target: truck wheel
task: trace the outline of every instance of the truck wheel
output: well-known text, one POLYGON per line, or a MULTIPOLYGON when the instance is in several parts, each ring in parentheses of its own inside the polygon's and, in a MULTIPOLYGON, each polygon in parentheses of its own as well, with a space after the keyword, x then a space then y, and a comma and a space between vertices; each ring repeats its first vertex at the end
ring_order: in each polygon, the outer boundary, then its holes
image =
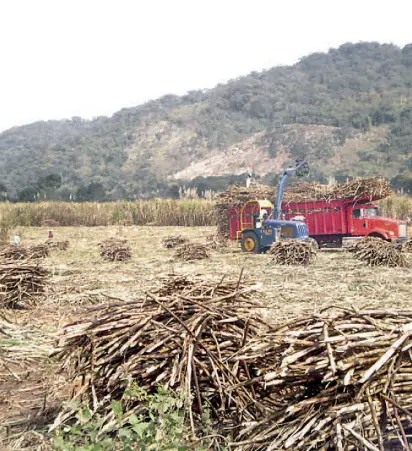
POLYGON ((243 252, 252 253, 260 253, 260 244, 258 238, 256 234, 252 232, 247 232, 242 236, 241 247, 243 252))

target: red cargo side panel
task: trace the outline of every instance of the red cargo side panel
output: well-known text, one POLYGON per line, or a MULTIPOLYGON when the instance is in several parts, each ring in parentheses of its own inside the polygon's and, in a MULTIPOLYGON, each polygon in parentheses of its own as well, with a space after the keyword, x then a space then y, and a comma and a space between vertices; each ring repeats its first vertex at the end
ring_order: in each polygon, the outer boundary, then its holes
POLYGON ((324 201, 311 201, 287 203, 282 203, 282 209, 285 214, 286 219, 291 220, 295 217, 303 216, 309 231, 309 235, 313 236, 320 235, 339 235, 347 233, 347 223, 346 219, 345 206, 343 202, 338 200, 334 200, 330 202, 324 201))

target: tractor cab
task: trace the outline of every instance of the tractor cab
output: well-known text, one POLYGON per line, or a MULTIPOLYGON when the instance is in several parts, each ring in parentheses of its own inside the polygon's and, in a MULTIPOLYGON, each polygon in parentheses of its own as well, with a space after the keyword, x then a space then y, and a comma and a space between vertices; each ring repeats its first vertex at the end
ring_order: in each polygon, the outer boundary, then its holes
POLYGON ((238 231, 238 236, 241 240, 241 247, 244 252, 253 253, 258 253, 267 251, 273 243, 281 239, 292 239, 309 240, 308 230, 305 222, 278 220, 272 219, 273 205, 269 200, 252 200, 244 204, 240 212, 240 227, 238 231))

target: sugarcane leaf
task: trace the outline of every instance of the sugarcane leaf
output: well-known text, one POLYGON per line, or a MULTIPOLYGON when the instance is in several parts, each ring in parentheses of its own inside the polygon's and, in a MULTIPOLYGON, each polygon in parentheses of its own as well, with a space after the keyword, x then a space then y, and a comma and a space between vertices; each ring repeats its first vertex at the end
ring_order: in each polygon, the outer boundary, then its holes
POLYGON ((121 403, 118 401, 112 401, 111 405, 112 409, 118 418, 119 417, 121 420, 123 417, 123 411, 121 403))
POLYGON ((130 414, 129 420, 128 418, 130 424, 133 425, 135 425, 139 423, 139 421, 138 417, 134 414, 132 414, 131 416, 130 414))
POLYGON ((141 438, 143 438, 151 423, 147 422, 142 422, 133 426, 133 431, 141 438))

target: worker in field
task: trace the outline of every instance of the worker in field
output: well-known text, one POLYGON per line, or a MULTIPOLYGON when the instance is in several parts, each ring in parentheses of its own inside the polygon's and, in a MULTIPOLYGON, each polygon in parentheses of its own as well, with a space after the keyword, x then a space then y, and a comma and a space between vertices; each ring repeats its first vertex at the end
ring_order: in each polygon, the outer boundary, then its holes
POLYGON ((52 231, 49 231, 48 238, 49 240, 53 240, 54 236, 52 231))
POLYGON ((21 240, 20 239, 20 233, 18 232, 16 232, 14 236, 13 235, 12 244, 16 246, 20 245, 21 240))

